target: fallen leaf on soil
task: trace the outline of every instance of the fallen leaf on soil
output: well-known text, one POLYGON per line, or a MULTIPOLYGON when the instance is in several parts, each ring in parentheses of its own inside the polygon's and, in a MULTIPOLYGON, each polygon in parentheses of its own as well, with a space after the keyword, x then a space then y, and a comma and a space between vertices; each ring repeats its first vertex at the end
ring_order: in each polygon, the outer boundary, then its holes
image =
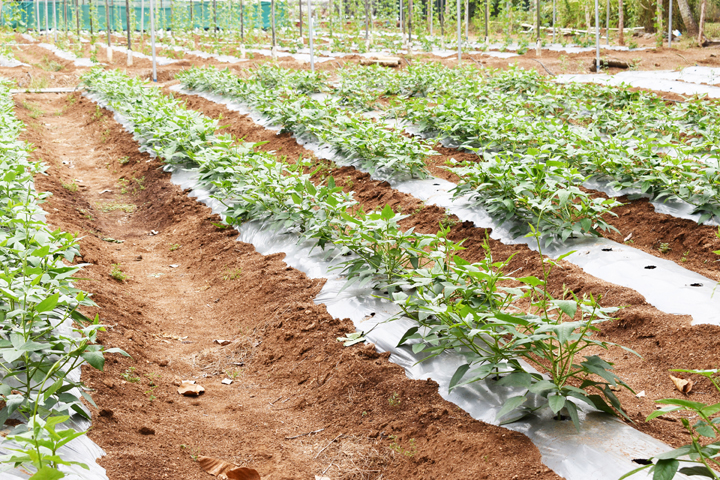
POLYGON ((684 394, 689 394, 692 389, 694 382, 669 375, 670 378, 674 384, 677 389, 684 394))
POLYGON ((202 386, 195 384, 183 383, 178 389, 178 393, 185 396, 198 396, 206 390, 202 386))
POLYGON ((200 456, 198 460, 199 465, 208 473, 221 479, 236 480, 260 480, 261 477, 257 471, 249 468, 239 467, 224 461, 210 457, 200 456))
POLYGON ((227 345, 231 343, 231 340, 223 340, 217 339, 213 342, 216 343, 222 346, 223 346, 227 345))

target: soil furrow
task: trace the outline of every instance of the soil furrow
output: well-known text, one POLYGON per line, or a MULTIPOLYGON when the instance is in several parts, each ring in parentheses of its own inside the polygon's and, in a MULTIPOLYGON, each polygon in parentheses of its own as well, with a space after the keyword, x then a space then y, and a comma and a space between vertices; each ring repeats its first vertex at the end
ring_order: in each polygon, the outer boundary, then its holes
MULTIPOLYGON (((601 297, 600 303, 604 306, 624 307, 617 314, 617 321, 603 325, 600 335, 606 340, 634 349, 642 358, 637 357, 618 348, 600 352, 603 358, 614 363, 619 376, 628 382, 636 392, 644 391, 646 395, 639 398, 628 392, 618 392, 626 411, 636 423, 637 428, 675 446, 683 445, 687 438, 679 421, 655 421, 648 424, 643 421, 655 408, 654 400, 678 396, 668 376, 668 370, 675 368, 713 368, 720 363, 719 339, 720 327, 707 325, 691 326, 690 317, 667 314, 648 304, 643 296, 633 290, 597 279, 571 263, 562 261, 550 276, 550 291, 557 297, 570 290, 577 295, 590 294, 601 297)), ((514 256, 506 271, 514 276, 543 275, 539 254, 522 245, 507 245, 489 238, 490 229, 477 228, 470 222, 458 222, 456 217, 446 215, 444 209, 436 206, 426 206, 416 198, 393 189, 387 182, 379 182, 352 167, 338 167, 325 163, 329 166, 323 174, 333 176, 346 191, 352 191, 366 210, 390 204, 396 211, 413 214, 402 223, 421 232, 435 233, 440 222, 452 226, 450 237, 456 241, 464 240, 465 251, 459 254, 467 260, 478 261, 485 255, 482 245, 487 240, 496 261, 514 256)), ((268 142, 258 148, 286 156, 290 161, 299 157, 314 158, 313 152, 305 149, 289 134, 279 134, 256 124, 248 116, 229 110, 224 106, 193 95, 172 93, 186 101, 188 106, 214 118, 219 118, 224 131, 250 142, 268 142)), ((690 395, 705 403, 720 402, 720 397, 709 382, 700 381, 697 386, 698 391, 690 395)))
POLYGON ((541 463, 539 453, 525 436, 476 421, 439 396, 435 382, 412 381, 371 346, 342 347, 335 338, 355 329, 350 321, 334 319, 312 300, 324 284, 285 265, 282 254, 262 256, 250 245, 235 241, 236 231, 217 228, 218 217, 172 184, 158 161, 138 152, 138 144, 112 119, 112 115, 81 96, 18 95, 17 115, 29 125, 23 137, 35 145, 34 158, 49 164, 48 175, 36 178, 37 189, 54 193, 45 206, 51 226, 79 233, 85 279, 77 284, 92 293, 99 307, 84 313, 99 316, 109 329, 99 336, 102 344, 124 348, 133 358, 110 355, 104 373, 86 369, 83 373, 97 403, 90 435, 108 454, 100 461, 112 479, 209 478, 192 459, 205 454, 258 469, 263 478, 307 478, 324 473, 332 478, 512 478, 521 472, 523 478, 559 478, 541 463), (176 394, 177 383, 194 378, 207 391, 196 399, 176 394), (25 105, 41 101, 44 113, 36 118, 25 105), (122 272, 127 277, 123 282, 110 276, 113 268, 122 272), (235 378, 231 386, 220 383, 227 376, 235 378), (213 342, 217 339, 232 341, 226 346, 213 342), (293 437, 323 429, 319 433, 293 437))

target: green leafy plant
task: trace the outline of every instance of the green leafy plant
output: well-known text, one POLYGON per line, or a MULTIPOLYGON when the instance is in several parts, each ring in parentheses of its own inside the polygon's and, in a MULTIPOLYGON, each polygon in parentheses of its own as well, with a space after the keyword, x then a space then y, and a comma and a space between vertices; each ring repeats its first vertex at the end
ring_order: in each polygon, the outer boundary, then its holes
POLYGON ((114 279, 120 282, 124 282, 128 277, 129 276, 120 269, 121 265, 119 264, 112 264, 111 267, 110 276, 114 279))
POLYGON ((130 383, 136 383, 140 381, 140 377, 136 376, 135 374, 136 368, 134 367, 128 367, 124 372, 120 374, 122 378, 126 381, 130 383))
MULTIPOLYGON (((710 405, 685 399, 670 398, 655 401, 663 406, 648 416, 646 422, 673 412, 683 412, 688 415, 681 417, 680 421, 690 438, 690 443, 680 447, 644 460, 646 464, 622 476, 620 480, 627 478, 641 471, 647 470, 652 473, 654 480, 671 479, 675 477, 676 473, 714 479, 720 479, 720 474, 717 469, 720 465, 720 443, 717 439, 720 434, 720 403, 710 405), (680 467, 685 464, 689 466, 680 467)), ((698 370, 675 369, 671 372, 679 372, 706 377, 719 393, 720 392, 719 369, 698 370)))

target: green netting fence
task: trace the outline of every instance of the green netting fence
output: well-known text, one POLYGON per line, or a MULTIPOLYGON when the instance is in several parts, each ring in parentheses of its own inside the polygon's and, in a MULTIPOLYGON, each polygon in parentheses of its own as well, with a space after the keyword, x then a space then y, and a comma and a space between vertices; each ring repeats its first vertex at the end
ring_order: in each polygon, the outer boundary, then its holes
MULTIPOLYGON (((78 1, 79 5, 73 0, 59 1, 48 1, 40 0, 39 2, 25 1, 2 2, 0 25, 23 30, 37 30, 37 19, 39 19, 39 29, 44 30, 47 26, 52 29, 56 20, 58 30, 76 30, 78 18, 81 30, 101 31, 107 28, 105 0, 96 0, 89 4, 88 0, 78 1)), ((215 27, 215 12, 212 1, 166 1, 155 1, 155 24, 157 29, 172 30, 185 30, 191 28, 199 28, 210 29, 215 27)), ((242 7, 245 29, 260 28, 267 29, 271 27, 271 2, 262 0, 251 2, 245 0, 242 7)), ((235 30, 240 28, 241 11, 240 0, 216 2, 217 25, 220 29, 235 30)), ((131 28, 138 32, 143 21, 143 30, 147 31, 150 26, 150 0, 142 2, 135 0, 130 3, 131 28)), ((126 30, 126 3, 121 0, 108 0, 110 27, 112 31, 126 30)), ((275 7, 276 26, 280 27, 288 25, 288 3, 277 1, 275 7)))

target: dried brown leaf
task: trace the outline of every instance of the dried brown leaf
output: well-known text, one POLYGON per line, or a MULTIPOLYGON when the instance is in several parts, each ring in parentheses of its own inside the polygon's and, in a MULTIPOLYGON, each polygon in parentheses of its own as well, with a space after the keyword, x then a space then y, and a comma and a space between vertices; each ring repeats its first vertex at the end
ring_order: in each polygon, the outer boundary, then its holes
POLYGON ((687 380, 676 377, 672 375, 668 375, 674 384, 677 389, 681 392, 686 395, 690 393, 694 384, 691 380, 687 380))

